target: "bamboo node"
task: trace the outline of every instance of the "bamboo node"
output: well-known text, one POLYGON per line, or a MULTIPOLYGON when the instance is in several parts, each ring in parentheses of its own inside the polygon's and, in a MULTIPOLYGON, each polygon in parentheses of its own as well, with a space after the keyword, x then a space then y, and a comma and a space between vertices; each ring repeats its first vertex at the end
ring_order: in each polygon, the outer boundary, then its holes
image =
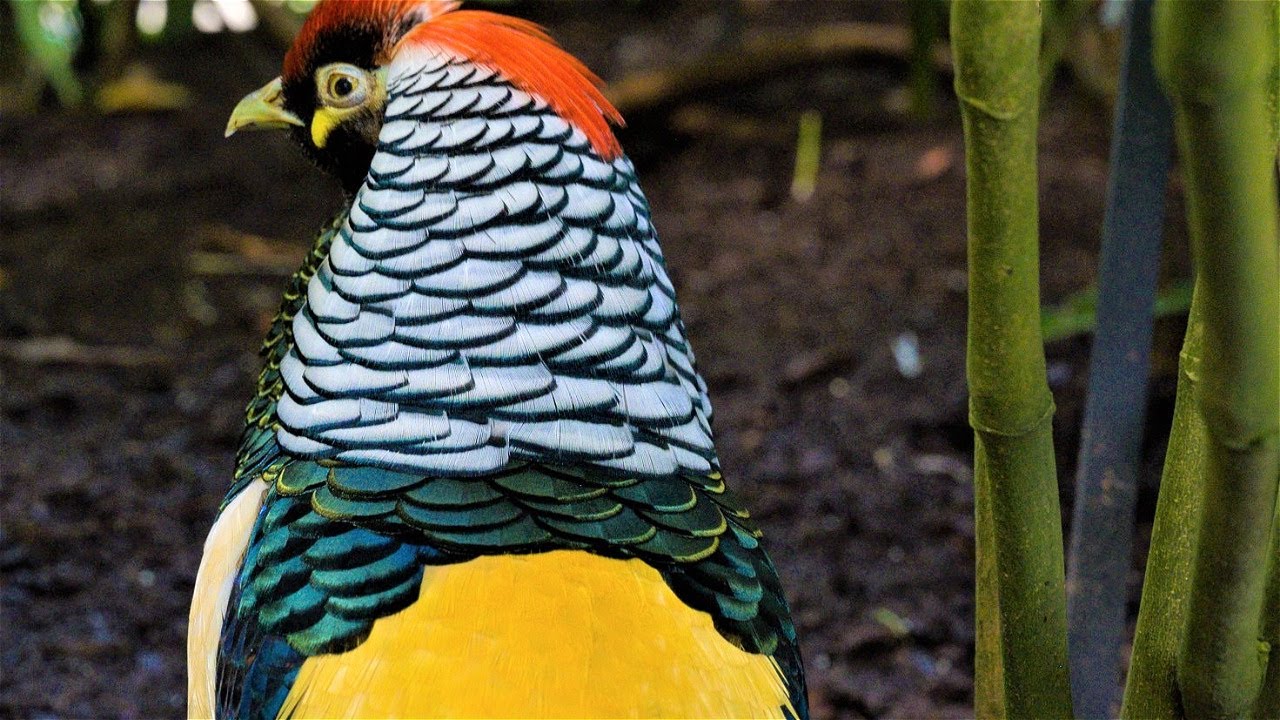
POLYGON ((1027 108, 1025 106, 1008 109, 999 108, 996 104, 990 103, 961 91, 957 82, 956 94, 961 103, 992 119, 999 121, 1011 121, 1019 117, 1027 108))
POLYGON ((1037 417, 1027 424, 1009 429, 1002 428, 987 424, 979 417, 982 413, 976 409, 974 399, 970 401, 969 423, 972 429, 976 432, 986 435, 1008 438, 1019 438, 1032 434, 1051 422, 1056 410, 1056 406, 1050 394, 1046 393, 1046 403, 1042 411, 1037 417))

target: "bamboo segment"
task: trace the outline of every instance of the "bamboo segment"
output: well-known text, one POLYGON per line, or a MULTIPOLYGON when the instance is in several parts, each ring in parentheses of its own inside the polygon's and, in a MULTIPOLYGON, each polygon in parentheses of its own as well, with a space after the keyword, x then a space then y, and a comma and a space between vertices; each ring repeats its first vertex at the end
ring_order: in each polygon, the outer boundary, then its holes
POLYGON ((984 453, 975 452, 974 476, 975 486, 975 533, 976 555, 975 591, 975 716, 980 719, 1007 718, 1005 698, 1000 616, 998 611, 1000 578, 995 560, 995 542, 990 477, 984 453))
POLYGON ((956 87, 964 122, 968 177, 969 305, 968 377, 970 392, 970 420, 975 432, 975 502, 979 585, 977 600, 976 710, 979 717, 1064 718, 1072 716, 1067 664, 1062 536, 1051 432, 1053 401, 1047 385, 1039 321, 1036 146, 1038 112, 1040 20, 1038 3, 994 3, 983 0, 956 0, 952 6, 952 36, 956 67, 956 87))
MULTIPOLYGON (((1269 644, 1271 650, 1267 669, 1257 703, 1253 711, 1253 718, 1280 718, 1280 502, 1277 503, 1277 511, 1272 530, 1272 545, 1267 593, 1265 602, 1262 639, 1269 644)), ((1275 41, 1268 100, 1271 125, 1270 141, 1280 155, 1280 2, 1272 2, 1272 31, 1275 41)), ((1280 171, 1280 157, 1276 168, 1280 171)))
POLYGON ((1250 711, 1259 695, 1267 661, 1266 646, 1259 642, 1267 571, 1280 477, 1280 241, 1277 232, 1277 191, 1268 94, 1276 43, 1271 2, 1163 2, 1157 7, 1156 62, 1174 102, 1177 134, 1187 189, 1188 217, 1197 266, 1197 295, 1203 307, 1204 341, 1198 408, 1207 428, 1203 505, 1187 610, 1189 619, 1177 662, 1177 676, 1187 717, 1240 718, 1250 711))
POLYGON ((1273 525, 1268 586, 1265 600, 1262 633, 1262 640, 1269 644, 1270 651, 1265 675, 1252 716, 1260 720, 1267 718, 1280 718, 1280 509, 1279 507, 1273 525))
POLYGON ((1204 420, 1196 410, 1203 338, 1202 303, 1193 298, 1180 361, 1176 403, 1147 561, 1141 601, 1121 715, 1123 720, 1179 720, 1183 718, 1176 680, 1176 662, 1186 623, 1186 590, 1190 582, 1198 532, 1197 516, 1204 492, 1199 480, 1203 473, 1206 438, 1204 420))
MULTIPOLYGON (((1272 0, 1270 4, 1272 9, 1271 20, 1272 35, 1274 42, 1272 58, 1271 78, 1268 84, 1268 110, 1271 121, 1271 129, 1270 140, 1280 153, 1280 1, 1272 0)), ((1276 702, 1280 706, 1280 698, 1276 702)))

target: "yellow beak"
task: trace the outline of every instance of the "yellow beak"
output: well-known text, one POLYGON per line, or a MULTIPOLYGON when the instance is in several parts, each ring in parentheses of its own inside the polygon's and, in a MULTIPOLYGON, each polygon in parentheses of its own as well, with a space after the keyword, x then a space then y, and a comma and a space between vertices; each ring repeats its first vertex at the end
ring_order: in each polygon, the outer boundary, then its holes
POLYGON ((262 130, 269 129, 285 129, 291 126, 304 126, 304 122, 294 114, 285 109, 283 105, 282 80, 278 77, 265 85, 244 97, 235 108, 229 119, 224 136, 229 137, 239 130, 246 129, 262 130))

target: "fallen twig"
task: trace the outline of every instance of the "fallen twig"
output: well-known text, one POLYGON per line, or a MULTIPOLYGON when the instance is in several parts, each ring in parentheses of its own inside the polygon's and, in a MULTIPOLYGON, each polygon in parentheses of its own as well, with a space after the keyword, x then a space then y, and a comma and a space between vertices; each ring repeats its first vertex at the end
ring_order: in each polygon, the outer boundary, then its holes
MULTIPOLYGON (((739 47, 702 56, 688 63, 674 67, 640 71, 611 83, 607 93, 610 100, 623 114, 670 104, 684 98, 721 87, 751 82, 798 67, 837 62, 857 57, 873 56, 907 59, 911 51, 911 39, 908 28, 874 23, 849 22, 821 25, 801 33, 774 33, 748 39, 739 47)), ((950 48, 940 43, 932 53, 934 65, 942 72, 951 72, 950 48)))
POLYGON ((776 123, 772 123, 756 116, 735 112, 709 104, 694 103, 682 106, 671 113, 668 123, 671 129, 681 134, 695 136, 701 135, 712 136, 737 143, 784 144, 792 142, 795 137, 793 128, 776 123))
POLYGON ((0 357, 20 363, 38 365, 65 364, 95 366, 109 366, 131 368, 163 365, 169 362, 170 356, 150 348, 120 345, 95 346, 82 344, 66 336, 45 336, 13 341, 0 340, 0 357))
POLYGON ((200 229, 201 245, 218 249, 194 251, 188 256, 187 267, 194 274, 211 276, 256 275, 287 276, 297 269, 299 249, 291 243, 242 232, 220 225, 211 225, 200 229))
POLYGON ((288 261, 260 258, 248 258, 233 253, 193 252, 188 256, 187 267, 193 274, 208 276, 287 276, 296 270, 297 261, 288 261))

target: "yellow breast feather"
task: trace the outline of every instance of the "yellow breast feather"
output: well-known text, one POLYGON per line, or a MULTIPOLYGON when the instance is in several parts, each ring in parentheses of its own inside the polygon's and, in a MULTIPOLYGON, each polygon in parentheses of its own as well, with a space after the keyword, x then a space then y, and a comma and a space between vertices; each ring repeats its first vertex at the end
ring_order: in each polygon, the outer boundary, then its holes
POLYGON ((425 718, 429 717, 614 718, 659 717, 708 718, 783 717, 783 708, 794 714, 781 673, 773 658, 740 650, 716 630, 709 615, 684 605, 654 568, 638 560, 613 559, 581 551, 565 550, 535 554, 487 556, 457 564, 427 568, 416 604, 376 623, 369 638, 350 652, 310 657, 302 666, 280 713, 280 718, 425 718))

